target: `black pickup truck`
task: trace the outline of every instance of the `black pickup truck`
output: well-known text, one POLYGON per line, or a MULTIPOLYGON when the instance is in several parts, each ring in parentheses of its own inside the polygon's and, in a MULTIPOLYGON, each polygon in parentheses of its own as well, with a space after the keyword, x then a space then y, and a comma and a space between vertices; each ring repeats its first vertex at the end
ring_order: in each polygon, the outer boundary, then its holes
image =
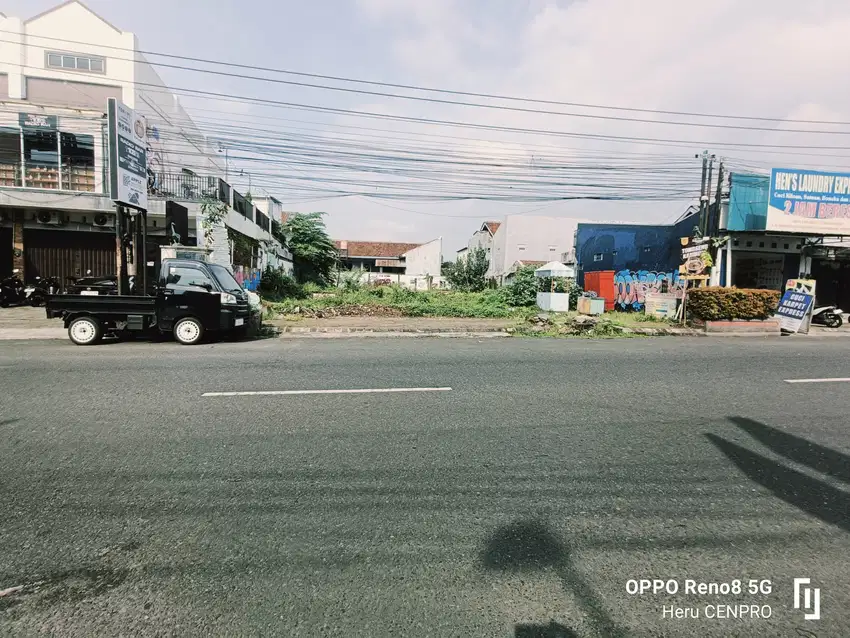
POLYGON ((145 296, 85 294, 49 296, 46 301, 47 318, 61 317, 72 341, 78 345, 96 344, 105 335, 120 336, 129 332, 157 334, 172 333, 179 343, 189 345, 199 343, 205 335, 226 334, 243 335, 247 333, 250 316, 248 296, 227 268, 220 265, 185 259, 163 259, 154 289, 155 294, 145 296))

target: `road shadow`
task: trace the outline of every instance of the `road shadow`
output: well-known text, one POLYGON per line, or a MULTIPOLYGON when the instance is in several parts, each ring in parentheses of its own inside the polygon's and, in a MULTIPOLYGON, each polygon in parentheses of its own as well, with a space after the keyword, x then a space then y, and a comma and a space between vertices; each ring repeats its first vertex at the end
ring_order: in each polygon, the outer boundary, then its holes
MULTIPOLYGON (((850 495, 821 480, 809 476, 711 433, 705 433, 707 439, 741 470, 747 477, 771 491, 775 496, 805 512, 850 533, 850 495)), ((846 455, 795 436, 780 432, 764 424, 735 416, 731 420, 775 452, 787 458, 826 473, 842 475, 843 469, 834 464, 846 455)))
POLYGON ((835 477, 850 484, 850 455, 845 454, 783 431, 777 429, 757 421, 743 417, 731 417, 728 419, 765 446, 780 455, 825 474, 835 477))
POLYGON ((570 628, 553 621, 546 625, 528 624, 519 624, 515 626, 514 638, 578 638, 578 634, 570 628))
MULTIPOLYGON (((520 520, 497 528, 488 538, 481 554, 481 561, 484 568, 490 571, 524 572, 555 570, 565 591, 573 595, 599 635, 614 638, 627 636, 624 630, 617 626, 607 611, 602 600, 575 566, 568 546, 558 538, 546 523, 538 520, 520 520)), ((578 636, 574 630, 551 621, 548 625, 515 625, 515 636, 556 638, 578 636)))

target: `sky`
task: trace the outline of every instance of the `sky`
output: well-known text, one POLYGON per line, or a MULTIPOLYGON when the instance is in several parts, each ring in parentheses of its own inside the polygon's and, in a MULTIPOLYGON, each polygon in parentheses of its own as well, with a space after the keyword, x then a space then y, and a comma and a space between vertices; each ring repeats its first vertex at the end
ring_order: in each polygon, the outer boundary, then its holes
MULTIPOLYGON (((87 0, 86 5, 119 28, 136 33, 142 49, 235 63, 411 85, 584 104, 785 119, 850 122, 850 85, 846 80, 846 61, 850 59, 850 19, 845 0, 714 0, 709 3, 656 0, 330 0, 312 3, 293 0, 167 0, 87 0)), ((201 126, 221 126, 221 118, 234 118, 241 126, 268 127, 272 136, 308 131, 332 142, 346 126, 373 127, 415 146, 421 140, 440 152, 473 154, 478 158, 520 157, 531 168, 540 154, 585 161, 589 153, 638 163, 650 153, 672 158, 679 166, 693 162, 693 192, 699 189, 698 153, 707 148, 736 170, 766 170, 773 166, 850 169, 850 126, 772 121, 710 119, 560 105, 512 104, 568 112, 572 115, 551 115, 411 101, 159 68, 160 76, 171 86, 360 111, 518 128, 670 140, 652 144, 462 129, 191 98, 182 101, 201 126), (836 149, 740 148, 723 144, 840 147, 836 149), (657 120, 710 123, 713 128, 664 124, 657 120), (652 120, 647 122, 600 119, 599 115, 652 120), (754 126, 768 130, 725 129, 716 125, 754 126)), ((245 160, 233 170, 257 171, 253 190, 277 196, 290 211, 326 211, 328 229, 335 238, 390 241, 427 241, 442 235, 446 255, 463 246, 482 221, 515 213, 566 216, 603 221, 667 222, 677 217, 694 201, 688 196, 670 201, 567 201, 555 202, 429 201, 352 197, 308 200, 302 187, 313 169, 280 163, 275 170, 298 181, 262 176, 262 169, 245 160)), ((46 0, 6 0, 0 12, 26 18, 57 4, 46 0)), ((480 103, 505 104, 496 100, 473 98, 480 103)), ((668 176, 657 174, 660 189, 668 176)))

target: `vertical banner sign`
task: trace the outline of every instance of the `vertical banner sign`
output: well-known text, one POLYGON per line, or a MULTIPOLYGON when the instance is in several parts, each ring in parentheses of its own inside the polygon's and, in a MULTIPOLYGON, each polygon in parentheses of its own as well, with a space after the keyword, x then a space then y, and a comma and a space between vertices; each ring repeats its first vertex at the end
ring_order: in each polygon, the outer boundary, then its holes
POLYGON ((810 314, 813 307, 815 296, 815 280, 795 280, 788 281, 776 315, 778 317, 781 330, 792 333, 802 332, 807 334, 811 318, 810 314))
POLYGON ((108 99, 109 158, 110 178, 110 189, 111 197, 117 204, 134 208, 143 211, 147 210, 146 120, 114 98, 108 99))

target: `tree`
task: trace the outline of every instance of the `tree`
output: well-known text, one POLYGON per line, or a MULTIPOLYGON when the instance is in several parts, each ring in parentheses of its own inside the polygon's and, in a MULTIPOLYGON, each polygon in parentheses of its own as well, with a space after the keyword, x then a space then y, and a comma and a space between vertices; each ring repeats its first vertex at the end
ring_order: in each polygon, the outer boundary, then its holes
POLYGON ((520 268, 515 273, 510 284, 503 289, 504 298, 506 303, 512 306, 530 306, 536 303, 537 283, 537 279, 535 275, 535 268, 532 266, 520 268))
POLYGON ((459 259, 444 275, 453 289, 469 292, 478 292, 486 288, 486 275, 489 265, 489 261, 485 249, 478 248, 468 252, 464 258, 459 259))
POLYGON ((322 285, 328 284, 331 280, 331 272, 337 262, 337 249, 327 233, 322 217, 325 213, 299 213, 289 216, 282 229, 286 241, 286 245, 292 253, 296 278, 299 283, 305 283, 310 282, 322 285))

